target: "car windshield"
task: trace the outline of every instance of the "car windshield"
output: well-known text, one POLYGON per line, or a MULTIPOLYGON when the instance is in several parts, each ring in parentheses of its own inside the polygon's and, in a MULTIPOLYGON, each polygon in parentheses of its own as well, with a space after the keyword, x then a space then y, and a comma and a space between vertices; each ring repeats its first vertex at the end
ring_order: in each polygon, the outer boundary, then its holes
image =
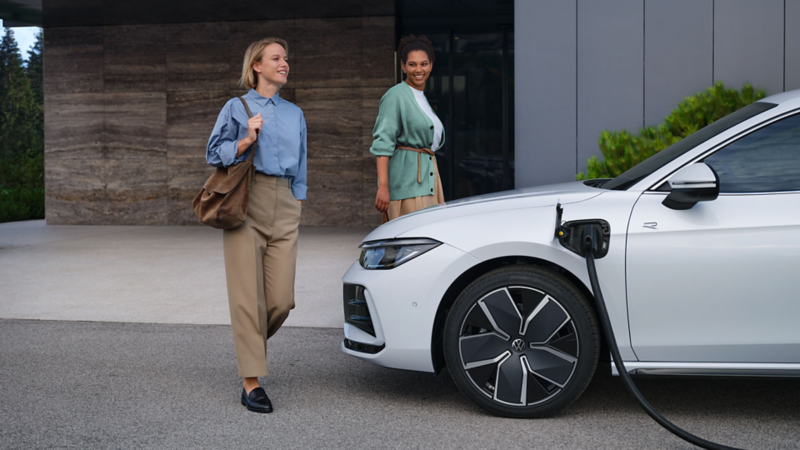
POLYGON ((661 151, 616 177, 598 187, 614 190, 626 190, 658 169, 682 155, 698 145, 727 130, 750 118, 755 116, 778 105, 765 102, 756 102, 738 110, 708 125, 667 148, 661 151))

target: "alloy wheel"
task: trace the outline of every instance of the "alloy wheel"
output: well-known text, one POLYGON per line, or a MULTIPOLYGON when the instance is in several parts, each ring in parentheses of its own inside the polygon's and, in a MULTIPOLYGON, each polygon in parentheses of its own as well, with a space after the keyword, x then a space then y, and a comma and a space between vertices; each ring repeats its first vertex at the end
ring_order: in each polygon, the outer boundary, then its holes
POLYGON ((459 345, 462 366, 475 386, 494 400, 509 405, 531 405, 545 401, 558 393, 568 383, 574 372, 579 355, 579 338, 571 317, 557 300, 541 291, 527 287, 506 287, 492 292, 476 302, 462 323, 459 345))
POLYGON ((506 266, 481 276, 464 289, 449 310, 443 333, 443 349, 448 368, 458 388, 477 404, 495 414, 508 417, 541 417, 551 415, 575 401, 587 387, 596 369, 599 356, 600 336, 594 313, 584 293, 562 275, 534 266, 506 266))

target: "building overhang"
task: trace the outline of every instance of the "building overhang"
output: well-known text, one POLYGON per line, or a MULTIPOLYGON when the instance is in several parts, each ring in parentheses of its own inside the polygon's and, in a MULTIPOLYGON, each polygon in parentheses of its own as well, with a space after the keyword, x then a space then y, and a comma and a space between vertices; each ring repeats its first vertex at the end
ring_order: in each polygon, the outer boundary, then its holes
POLYGON ((349 17, 398 16, 422 24, 447 18, 466 24, 479 18, 491 18, 497 22, 510 22, 513 15, 513 0, 232 0, 140 0, 133 2, 114 0, 0 0, 0 17, 6 27, 19 26, 58 27, 221 22, 340 18, 349 17))
POLYGON ((42 15, 42 0, 0 0, 0 19, 2 19, 4 27, 27 27, 31 26, 42 27, 43 20, 42 15))

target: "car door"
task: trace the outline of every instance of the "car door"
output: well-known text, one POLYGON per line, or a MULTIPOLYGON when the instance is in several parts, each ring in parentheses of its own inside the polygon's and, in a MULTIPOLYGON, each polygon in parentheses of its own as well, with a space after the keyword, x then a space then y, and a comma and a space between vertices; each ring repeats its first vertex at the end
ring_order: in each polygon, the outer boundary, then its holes
POLYGON ((674 210, 661 205, 670 185, 644 193, 635 205, 630 218, 626 256, 626 276, 631 344, 640 361, 774 363, 800 362, 800 166, 800 113, 770 123, 713 152, 701 160, 717 171, 721 193, 716 200, 698 203, 688 210, 674 210))

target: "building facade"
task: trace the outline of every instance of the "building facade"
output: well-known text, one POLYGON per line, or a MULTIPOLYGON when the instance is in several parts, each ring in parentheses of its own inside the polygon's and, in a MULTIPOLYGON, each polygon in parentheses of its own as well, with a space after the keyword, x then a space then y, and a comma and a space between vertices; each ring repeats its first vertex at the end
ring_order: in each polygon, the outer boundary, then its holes
POLYGON ((44 31, 46 216, 48 224, 103 224, 182 225, 197 224, 189 203, 211 171, 204 161, 205 144, 220 108, 229 98, 244 93, 237 85, 244 50, 251 41, 273 34, 289 40, 291 75, 280 95, 303 108, 308 126, 308 196, 302 216, 302 225, 341 226, 377 225, 380 219, 373 206, 376 187, 375 161, 368 151, 381 94, 401 79, 394 51, 400 35, 427 34, 435 44, 437 60, 425 93, 445 125, 448 141, 438 157, 447 199, 574 179, 591 155, 598 155, 597 140, 602 130, 633 130, 659 123, 681 100, 720 81, 739 89, 746 81, 770 94, 800 87, 800 0, 338 0, 165 2, 153 0, 131 3, 108 0, 18 0, 22 12, 12 17, 7 5, 5 1, 1 18, 40 17, 44 31))
POLYGON ((520 81, 516 90, 516 187, 529 186, 571 180, 577 172, 585 171, 588 157, 600 154, 597 143, 601 131, 626 129, 634 132, 645 126, 657 125, 686 97, 704 90, 719 80, 729 87, 740 89, 747 82, 770 95, 800 87, 800 0, 591 0, 539 1, 517 0, 515 4, 516 79, 520 81))

